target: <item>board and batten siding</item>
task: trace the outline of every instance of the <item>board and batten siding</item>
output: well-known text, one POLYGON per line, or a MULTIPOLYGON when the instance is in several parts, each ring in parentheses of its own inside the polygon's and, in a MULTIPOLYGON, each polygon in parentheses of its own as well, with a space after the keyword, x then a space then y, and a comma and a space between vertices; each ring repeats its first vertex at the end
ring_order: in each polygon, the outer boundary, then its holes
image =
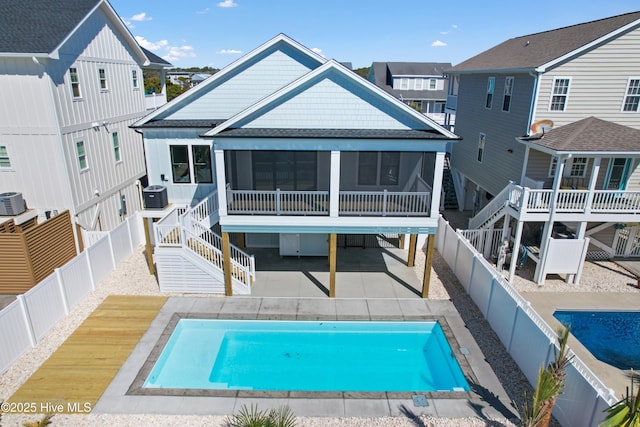
POLYGON ((307 58, 301 58, 299 53, 291 50, 288 46, 284 46, 260 56, 243 67, 238 73, 215 84, 207 84, 206 91, 183 107, 167 115, 166 119, 227 119, 250 106, 259 100, 292 82, 305 74, 318 65, 307 58))
POLYGON ((526 135, 534 83, 533 78, 527 74, 480 74, 476 75, 460 75, 459 84, 455 132, 464 139, 452 145, 451 166, 490 193, 497 194, 512 180, 516 182, 520 181, 525 151, 524 145, 516 142, 515 137, 526 135), (514 77, 514 82, 510 108, 508 112, 502 111, 505 77, 514 77), (496 77, 492 108, 485 108, 488 77, 496 77), (477 160, 479 136, 483 132, 486 136, 482 163, 477 160))
POLYGON ((556 67, 541 76, 539 86, 539 93, 536 103, 534 120, 549 119, 554 122, 554 128, 591 116, 635 128, 640 130, 640 112, 623 112, 622 108, 628 81, 630 77, 640 78, 640 29, 635 29, 587 52, 582 55, 556 67), (554 78, 571 78, 570 87, 565 111, 549 111, 554 78))

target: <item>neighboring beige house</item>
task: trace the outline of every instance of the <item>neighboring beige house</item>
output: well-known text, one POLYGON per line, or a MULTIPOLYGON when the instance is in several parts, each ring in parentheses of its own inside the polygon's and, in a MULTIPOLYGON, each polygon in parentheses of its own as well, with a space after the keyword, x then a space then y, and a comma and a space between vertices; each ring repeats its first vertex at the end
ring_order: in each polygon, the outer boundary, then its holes
MULTIPOLYGON (((86 229, 111 229, 133 212, 141 208, 139 180, 146 176, 142 137, 128 126, 148 112, 144 91, 143 68, 162 69, 170 64, 140 47, 107 0, 27 0, 19 2, 2 0, 0 19, 0 85, 3 95, 0 102, 0 192, 4 206, 11 206, 10 214, 16 214, 28 207, 43 219, 68 208, 74 222, 86 229)), ((156 106, 167 102, 163 93, 153 97, 156 106)))
MULTIPOLYGON (((464 139, 452 148, 451 165, 460 207, 479 214, 470 221, 470 228, 489 229, 501 221, 505 232, 512 226, 513 252, 517 254, 522 231, 529 235, 528 256, 538 262, 536 280, 543 282, 545 273, 565 269, 577 274, 584 257, 558 266, 548 264, 554 245, 567 244, 578 245, 595 256, 636 256, 640 254, 636 236, 635 217, 640 211, 636 193, 640 188, 640 139, 635 131, 640 129, 640 12, 636 12, 510 39, 447 70, 452 106, 456 112, 456 133, 464 139), (584 242, 559 242, 554 237, 573 237, 584 242), (503 218, 517 219, 515 226, 503 218)), ((513 255, 510 269, 513 276, 517 256, 513 255)))

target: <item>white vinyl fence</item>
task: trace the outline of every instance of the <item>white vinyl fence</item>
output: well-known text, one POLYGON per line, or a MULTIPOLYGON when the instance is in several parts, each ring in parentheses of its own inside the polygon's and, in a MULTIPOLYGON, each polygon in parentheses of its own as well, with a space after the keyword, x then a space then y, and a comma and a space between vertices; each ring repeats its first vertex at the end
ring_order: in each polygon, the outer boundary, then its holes
MULTIPOLYGON (((556 333, 518 292, 484 258, 468 241, 450 227, 447 221, 440 216, 436 241, 437 250, 444 258, 466 291, 487 320, 509 353, 525 375, 532 386, 535 386, 539 369, 554 359, 554 349, 557 345, 556 333)), ((600 381, 578 357, 570 350, 572 361, 566 372, 565 389, 555 405, 553 414, 563 427, 575 427, 596 426, 604 418, 603 410, 618 400, 613 391, 600 381)))
POLYGON ((138 246, 144 243, 144 233, 141 219, 137 214, 130 217, 116 228, 107 233, 77 256, 25 293, 18 296, 15 301, 0 311, 0 373, 4 372, 23 354, 38 343, 55 324, 63 318, 90 292, 95 289, 119 264, 130 256, 138 246))

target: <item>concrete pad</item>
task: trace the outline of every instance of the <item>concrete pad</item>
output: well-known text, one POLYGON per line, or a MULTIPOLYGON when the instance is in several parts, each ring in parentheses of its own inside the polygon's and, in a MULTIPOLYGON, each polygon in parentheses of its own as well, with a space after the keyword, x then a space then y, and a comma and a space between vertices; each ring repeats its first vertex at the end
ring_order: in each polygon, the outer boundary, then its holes
POLYGON ((369 312, 371 320, 383 320, 393 318, 402 318, 402 311, 399 304, 397 300, 393 299, 367 299, 367 304, 369 308, 369 312))
POLYGON ((335 300, 331 299, 300 299, 298 306, 298 314, 297 318, 301 320, 337 320, 335 300))
MULTIPOLYGON (((413 420, 416 416, 424 415, 429 416, 436 416, 436 410, 432 400, 427 398, 428 406, 415 406, 412 399, 388 399, 388 402, 390 410, 390 415, 396 417, 405 417, 413 420)), ((416 423, 417 425, 421 424, 416 423)))
POLYGON ((343 399, 289 399, 289 405, 296 415, 300 416, 315 417, 345 417, 345 407, 343 399))
POLYGON ((361 320, 364 318, 369 318, 369 309, 366 301, 362 299, 344 299, 340 298, 335 300, 337 318, 341 320, 361 320))
POLYGON ((345 416, 350 417, 386 417, 390 416, 389 404, 386 399, 344 399, 345 412, 345 416))
POLYGON ((298 309, 298 303, 297 299, 291 298, 264 298, 260 307, 258 314, 258 319, 284 319, 295 320, 298 309))
POLYGON ((399 305, 404 318, 404 319, 409 320, 414 320, 423 318, 432 315, 432 313, 425 300, 419 299, 420 300, 412 299, 403 299, 399 301, 399 305))

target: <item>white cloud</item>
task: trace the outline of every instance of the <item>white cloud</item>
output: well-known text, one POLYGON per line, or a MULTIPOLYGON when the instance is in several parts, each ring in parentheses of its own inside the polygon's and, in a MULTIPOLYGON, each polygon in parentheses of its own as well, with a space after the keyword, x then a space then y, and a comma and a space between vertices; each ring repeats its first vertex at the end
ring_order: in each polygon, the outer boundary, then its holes
POLYGON ((188 45, 182 46, 172 46, 168 48, 168 53, 162 56, 165 60, 170 61, 177 61, 181 59, 188 58, 193 58, 197 56, 193 51, 193 47, 188 45))
POLYGON ((196 13, 201 15, 203 14, 207 14, 210 10, 210 8, 205 8, 204 10, 196 11, 196 13))
POLYGON ((449 31, 441 31, 440 33, 441 35, 445 35, 449 34, 449 31))
POLYGON ((139 45, 151 51, 156 51, 165 47, 169 44, 167 40, 161 40, 157 42, 152 42, 148 40, 141 36, 135 36, 135 38, 139 45))
POLYGON ((322 49, 318 48, 312 48, 311 50, 316 53, 324 57, 323 52, 322 54, 322 49))
POLYGON ((233 1, 235 0, 223 0, 217 4, 218 7, 227 8, 236 7, 237 5, 238 4, 233 1))
POLYGON ((435 40, 431 45, 433 47, 440 47, 447 46, 447 43, 443 42, 439 40, 435 40))
POLYGON ((457 24, 453 24, 452 27, 452 28, 457 29, 458 27, 458 25, 457 24))
POLYGON ((222 54, 242 54, 242 52, 241 50, 227 49, 223 49, 218 51, 215 53, 222 54))
POLYGON ((149 16, 147 16, 146 12, 141 12, 141 13, 133 15, 131 18, 128 18, 132 21, 141 22, 146 21, 150 21, 153 19, 149 16))

